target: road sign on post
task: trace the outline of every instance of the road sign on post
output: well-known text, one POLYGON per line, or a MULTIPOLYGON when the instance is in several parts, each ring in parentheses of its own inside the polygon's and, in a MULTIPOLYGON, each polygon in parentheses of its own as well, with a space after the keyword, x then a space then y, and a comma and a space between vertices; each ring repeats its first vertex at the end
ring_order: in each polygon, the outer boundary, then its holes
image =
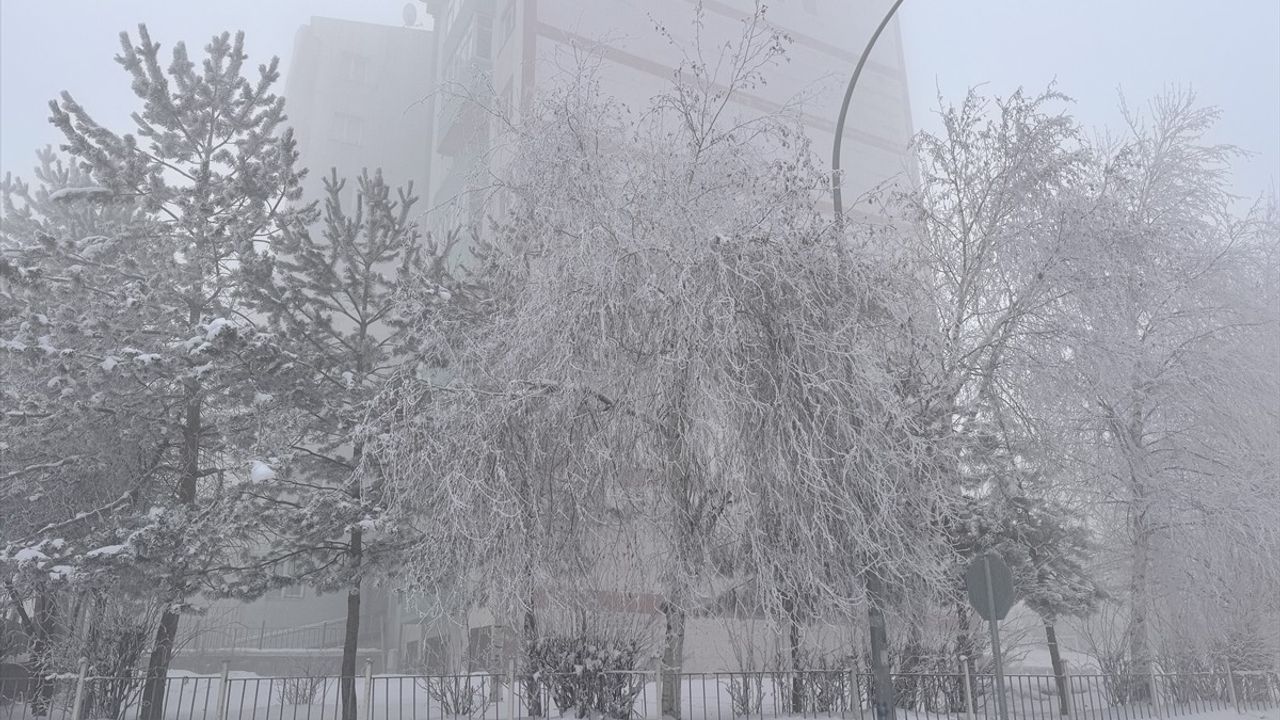
POLYGON ((969 566, 965 574, 965 583, 971 603, 985 621, 1004 620, 1015 601, 1015 596, 1011 570, 998 555, 987 553, 975 559, 969 566))
POLYGON ((989 622, 995 671, 998 712, 1000 720, 1008 720, 1002 659, 999 640, 998 621, 1004 619, 1016 600, 1011 570, 998 555, 987 553, 975 559, 965 572, 965 582, 970 601, 981 617, 989 622))

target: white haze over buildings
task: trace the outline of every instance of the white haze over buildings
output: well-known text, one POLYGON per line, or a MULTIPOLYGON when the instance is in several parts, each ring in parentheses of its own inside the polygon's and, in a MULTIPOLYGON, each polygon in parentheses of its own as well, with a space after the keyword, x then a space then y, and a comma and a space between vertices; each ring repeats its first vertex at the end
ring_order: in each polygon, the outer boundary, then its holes
MULTIPOLYGON (((938 93, 951 102, 960 98, 969 86, 985 83, 985 92, 1004 95, 1021 85, 1038 90, 1056 78, 1060 90, 1076 99, 1075 115, 1090 126, 1118 128, 1120 91, 1136 106, 1170 86, 1195 89, 1201 102, 1218 106, 1223 114, 1214 139, 1231 142, 1255 154, 1235 167, 1237 192, 1250 197, 1274 191, 1280 172, 1280 4, 1271 0, 1244 0, 1228 3, 1085 0, 1067 3, 1029 3, 1018 0, 949 1, 945 0, 906 0, 901 11, 902 36, 914 127, 935 130, 938 93)), ((405 0, 225 0, 215 3, 132 0, 97 2, 62 0, 5 0, 0 7, 0 169, 28 175, 36 147, 60 141, 47 119, 46 102, 65 88, 110 127, 124 126, 135 99, 123 90, 128 80, 111 59, 118 49, 117 33, 145 20, 154 37, 167 46, 179 39, 200 48, 214 31, 244 29, 253 63, 278 54, 286 77, 296 31, 314 15, 399 26, 405 0)), ((866 0, 778 0, 773 4, 854 2, 870 5, 866 0)), ((847 49, 856 54, 867 38, 850 36, 847 49)), ((846 74, 851 68, 833 67, 831 73, 846 74)))
MULTIPOLYGON (((529 636, 546 624, 540 595, 582 593, 582 607, 646 617, 645 634, 663 617, 664 654, 687 672, 727 668, 737 633, 765 648, 759 609, 791 624, 791 670, 799 668, 801 612, 836 628, 815 645, 823 652, 855 647, 848 619, 863 609, 844 579, 862 573, 873 627, 889 580, 920 591, 892 609, 921 630, 934 610, 954 618, 951 558, 1014 529, 1045 612, 1024 585, 1021 623, 1059 647, 1053 618, 1091 612, 1101 596, 1090 577, 1059 581, 1036 557, 1041 537, 1118 588, 1129 573, 1130 668, 1151 662, 1150 604, 1169 598, 1160 620, 1180 631, 1186 616, 1228 604, 1245 609, 1187 640, 1215 649, 1222 627, 1279 659, 1280 634, 1253 643, 1256 626, 1278 627, 1275 481, 1275 225, 1230 226, 1213 211, 1235 201, 1200 170, 1224 159, 1217 151, 1116 163, 1055 116, 1060 104, 1010 102, 994 133, 974 133, 964 116, 950 125, 959 140, 921 138, 921 153, 906 150, 912 131, 944 133, 935 108, 960 103, 971 86, 987 97, 1057 87, 1083 125, 1123 133, 1122 96, 1135 111, 1165 91, 1192 89, 1223 114, 1208 138, 1254 153, 1231 168, 1240 203, 1275 194, 1280 163, 1280 2, 907 0, 858 86, 844 140, 845 197, 913 171, 925 190, 894 206, 919 222, 858 225, 858 244, 810 192, 828 177, 800 161, 765 165, 770 149, 796 147, 790 126, 720 145, 658 123, 631 122, 678 66, 697 0, 0 0, 0 170, 29 176, 36 148, 63 140, 47 121, 48 101, 65 90, 104 127, 127 132, 139 103, 118 63, 119 34, 145 22, 165 65, 179 40, 198 64, 211 33, 243 30, 251 67, 276 56, 313 201, 330 166, 354 188, 360 167, 381 167, 390 186, 412 180, 431 236, 420 239, 406 209, 381 202, 382 181, 359 180, 369 223, 349 241, 332 185, 324 239, 295 208, 267 211, 269 193, 239 181, 275 173, 293 187, 275 124, 237 129, 244 164, 194 188, 148 194, 185 223, 245 215, 247 231, 198 233, 217 258, 247 246, 270 218, 276 265, 238 253, 234 284, 206 275, 186 250, 155 251, 179 233, 74 234, 65 245, 29 245, 40 227, 5 223, 0 239, 22 261, 0 278, 70 277, 69 292, 41 290, 31 314, 0 313, 0 351, 31 360, 0 393, 42 405, 72 372, 48 356, 78 357, 85 376, 136 363, 188 398, 180 425, 187 459, 226 452, 223 472, 274 491, 297 514, 246 504, 220 517, 236 549, 267 532, 307 547, 256 564, 280 575, 269 580, 221 571, 203 626, 256 627, 259 651, 270 629, 343 631, 348 664, 376 632, 389 671, 489 657, 522 611, 529 636), (496 227, 517 252, 495 252, 474 284, 453 270, 475 246, 434 243, 482 211, 511 218, 496 227), (616 104, 519 103, 576 71, 574 49, 602 40, 596 77, 616 104), (195 364, 217 344, 259 340, 292 353, 290 377, 266 383, 265 363, 195 364), (564 513, 545 516, 553 543, 515 527, 533 519, 528 489, 501 483, 543 467, 564 513), (273 443, 343 468, 374 457, 395 492, 362 492, 345 471, 292 481, 316 467, 273 451, 273 443), (327 569, 343 557, 366 578, 393 568, 415 583, 404 595, 327 569), (1006 380, 1027 436, 993 442, 1006 380), (612 413, 594 429, 578 431, 578 386, 612 413), (989 507, 968 504, 1000 473, 1020 492, 989 507), (121 264, 156 260, 144 282, 97 257, 117 242, 121 264), (475 94, 526 125, 514 134, 462 95, 475 94), (430 364, 420 378, 387 376, 402 352, 430 364), (122 278, 142 289, 116 305, 92 295, 122 278), (718 542, 708 581, 683 554, 718 542), (1080 529, 1051 521, 1069 510, 1058 494, 1087 509, 1080 529), (694 509, 688 478, 695 472, 718 478, 694 509), (565 580, 563 560, 588 555, 592 574, 565 580), (270 338, 236 320, 239 311, 273 319, 270 338), (756 377, 795 378, 798 390, 758 390, 756 377), (1054 451, 1025 463, 1024 449, 1042 432, 1054 451), (1046 476, 1040 498, 1020 495, 1032 474, 1046 476), (493 472, 490 459, 510 454, 519 473, 493 472), (433 381, 445 373, 464 394, 436 393, 433 381), (301 517, 305 538, 271 524, 301 517), (431 531, 402 547, 404 524, 431 531), (119 343, 169 333, 141 350, 119 343), (679 501, 635 502, 639 489, 679 501), (160 298, 160 286, 200 290, 160 298), (528 451, 507 451, 529 429, 528 451), (454 331, 482 314, 499 320, 454 331), (466 628, 443 615, 455 603, 466 628), (439 346, 458 355, 436 366, 439 346)), ((796 40, 765 86, 735 87, 720 119, 793 107, 826 164, 844 81, 889 0, 769 0, 769 16, 796 40)), ((179 523, 163 491, 152 509, 132 501, 127 522, 94 525, 84 559, 143 558, 116 530, 179 523)), ((39 412, 20 440, 59 458, 18 470, 68 473, 77 424, 39 412)), ((704 0, 703 40, 718 46, 753 0, 704 0)), ((35 566, 72 540, 23 540, 12 560, 35 566)), ((1072 627, 1073 668, 1111 652, 1072 627)), ((687 118, 704 111, 707 96, 692 92, 672 103, 687 118)), ((140 382, 138 407, 170 407, 171 398, 140 382)), ((188 158, 202 147, 185 125, 171 157, 188 158)), ((54 201, 113 192, 74 181, 54 201)), ((170 438, 166 410, 135 431, 170 438)), ((183 489, 211 474, 185 463, 183 489)), ((211 110, 227 118, 226 93, 212 92, 211 110)), ((120 189, 102 162, 91 179, 120 189)), ((956 653, 975 657, 964 629, 956 653)), ((201 496, 182 489, 184 513, 201 496)), ((162 590, 189 599, 191 584, 162 590)), ((55 565, 56 580, 79 567, 55 565)))

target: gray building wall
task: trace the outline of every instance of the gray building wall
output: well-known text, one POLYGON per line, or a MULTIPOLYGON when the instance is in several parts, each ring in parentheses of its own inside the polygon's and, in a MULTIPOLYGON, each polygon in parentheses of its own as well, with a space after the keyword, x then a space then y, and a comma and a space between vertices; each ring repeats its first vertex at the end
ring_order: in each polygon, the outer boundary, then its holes
MULTIPOLYGON (((340 177, 353 177, 363 170, 381 168, 385 180, 396 186, 412 181, 417 194, 426 193, 432 158, 430 143, 434 121, 433 32, 425 30, 315 17, 297 32, 290 70, 285 85, 286 111, 297 136, 301 164, 310 170, 305 186, 308 198, 321 198, 322 180, 335 167, 340 177)), ((426 204, 425 198, 416 207, 420 212, 426 204)))

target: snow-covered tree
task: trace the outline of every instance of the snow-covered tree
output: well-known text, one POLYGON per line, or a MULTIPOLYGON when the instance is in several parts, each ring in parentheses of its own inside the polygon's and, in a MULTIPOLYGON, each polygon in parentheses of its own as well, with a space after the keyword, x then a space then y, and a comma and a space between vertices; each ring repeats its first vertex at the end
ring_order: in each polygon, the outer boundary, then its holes
MULTIPOLYGON (((659 594, 666 667, 677 671, 683 660, 684 618, 718 600, 713 548, 736 544, 758 588, 754 601, 781 617, 787 600, 803 596, 809 606, 845 617, 863 608, 869 567, 887 582, 940 578, 941 536, 928 528, 947 510, 942 475, 912 412, 913 329, 919 302, 871 227, 841 232, 820 207, 828 176, 814 164, 802 134, 787 118, 736 119, 730 102, 772 58, 777 40, 759 26, 734 53, 727 90, 699 64, 639 117, 603 97, 587 76, 533 105, 503 146, 511 158, 498 181, 511 213, 500 219, 480 273, 493 292, 484 320, 450 344, 448 378, 402 383, 394 392, 403 400, 375 450, 400 494, 421 514, 421 532, 436 539, 414 564, 426 577, 467 587, 478 602, 515 601, 508 618, 525 612, 540 589, 613 587, 659 594), (631 553, 602 556, 589 540, 622 534, 631 553)), ((664 699, 664 712, 678 712, 678 695, 664 699)))
POLYGON ((113 298, 97 290, 118 280, 105 270, 119 259, 122 235, 146 233, 146 223, 135 203, 88 201, 103 194, 84 171, 47 149, 40 152, 33 185, 8 176, 0 187, 0 334, 4 355, 0 400, 5 408, 0 454, 0 573, 4 574, 5 603, 12 605, 39 675, 72 670, 76 659, 59 652, 68 635, 81 624, 83 614, 76 609, 91 595, 110 592, 124 597, 139 592, 138 577, 114 572, 111 554, 93 551, 116 545, 113 514, 142 498, 144 485, 155 480, 164 441, 148 433, 148 423, 134 414, 134 406, 107 407, 86 391, 111 392, 104 380, 110 369, 85 358, 101 357, 93 334, 102 330, 103 304, 113 298))
POLYGON ((393 195, 379 173, 358 176, 350 204, 343 205, 344 181, 334 172, 325 181, 323 217, 314 230, 304 216, 285 226, 270 251, 251 262, 250 303, 268 318, 299 368, 268 402, 285 406, 288 417, 289 466, 257 483, 263 509, 257 515, 276 532, 270 555, 291 554, 307 581, 319 589, 345 589, 348 600, 340 684, 344 719, 355 718, 357 698, 354 692, 362 585, 397 568, 406 540, 389 517, 376 473, 361 472, 365 441, 357 434, 378 392, 405 356, 412 328, 403 312, 410 305, 398 294, 407 282, 443 304, 452 298, 448 256, 458 235, 441 244, 421 238, 411 215, 416 198, 410 185, 393 195))
POLYGON ((891 211, 902 219, 900 240, 916 258, 940 340, 923 359, 927 369, 919 418, 951 460, 951 488, 966 509, 945 528, 957 555, 950 573, 953 585, 941 599, 958 617, 957 654, 973 659, 979 643, 971 629, 972 617, 960 580, 967 561, 999 542, 1015 497, 1042 504, 1054 498, 1025 495, 1015 480, 1047 465, 1036 439, 1042 432, 1041 421, 1027 411, 1037 392, 1031 358, 1046 331, 1047 318, 1064 289, 1063 277, 1084 217, 1088 214, 1086 183, 1092 159, 1078 124, 1058 106, 1067 99, 1051 89, 1036 96, 1019 91, 1007 98, 991 101, 971 91, 960 104, 942 109, 943 134, 922 134, 915 142, 921 174, 921 187, 889 196, 891 211))
MULTIPOLYGON (((85 553, 85 557, 113 559, 119 572, 141 573, 162 608, 149 660, 141 717, 154 720, 163 705, 164 681, 182 613, 199 592, 236 593, 224 576, 243 549, 256 543, 254 522, 230 509, 249 459, 241 451, 256 448, 255 397, 271 377, 290 366, 267 334, 256 332, 244 309, 240 259, 274 235, 300 193, 293 138, 284 127, 283 100, 270 91, 279 74, 274 60, 260 67, 257 82, 243 77, 243 37, 214 36, 198 66, 179 43, 166 70, 145 27, 139 27, 138 45, 122 33, 119 63, 126 69, 142 107, 133 116, 136 134, 118 134, 100 125, 68 93, 52 104, 52 121, 66 136, 65 150, 94 184, 55 194, 64 202, 131 202, 139 208, 146 222, 88 239, 51 232, 52 242, 79 262, 66 268, 72 277, 49 298, 58 305, 5 340, 8 350, 58 359, 43 366, 46 387, 60 387, 50 406, 81 408, 142 425, 141 435, 155 447, 155 460, 135 477, 134 487, 109 507, 116 541, 85 553)), ((32 248, 40 237, 24 237, 21 247, 32 248)))
POLYGON ((1199 571, 1209 566, 1275 581, 1275 526, 1280 514, 1275 483, 1276 379, 1274 361, 1247 349, 1265 342, 1275 327, 1274 284, 1277 225, 1261 208, 1241 214, 1226 185, 1234 149, 1204 142, 1217 112, 1196 106, 1190 95, 1174 94, 1155 100, 1149 119, 1130 114, 1130 133, 1112 148, 1098 148, 1099 164, 1091 179, 1099 198, 1080 251, 1072 260, 1074 292, 1061 304, 1058 372, 1044 377, 1065 379, 1057 389, 1074 402, 1064 407, 1081 429, 1081 454, 1096 479, 1093 512, 1123 575, 1121 596, 1127 608, 1128 664, 1141 677, 1150 673, 1163 605, 1188 587, 1188 576, 1198 591, 1209 585, 1199 571), (1245 563, 1218 563, 1228 555, 1245 563))

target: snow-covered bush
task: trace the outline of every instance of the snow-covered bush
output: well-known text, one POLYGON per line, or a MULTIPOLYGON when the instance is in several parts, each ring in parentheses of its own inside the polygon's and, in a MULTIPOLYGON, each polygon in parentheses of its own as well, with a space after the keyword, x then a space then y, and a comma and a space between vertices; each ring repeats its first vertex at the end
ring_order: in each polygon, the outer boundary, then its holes
POLYGON ((842 713, 847 710, 850 696, 850 683, 855 662, 853 657, 833 658, 813 651, 802 651, 793 658, 794 667, 789 677, 777 687, 777 692, 782 706, 795 713, 842 713))
POLYGON ((323 691, 327 681, 328 671, 320 663, 308 661, 298 663, 295 667, 293 676, 281 679, 282 686, 281 693, 284 702, 293 705, 309 705, 315 702, 316 698, 323 695, 323 691))
POLYGON ((727 688, 731 703, 733 717, 748 717, 759 713, 763 702, 763 674, 745 673, 731 676, 727 688))
POLYGON ((424 688, 430 699, 436 703, 440 713, 447 718, 484 718, 490 705, 489 695, 486 691, 486 676, 426 676, 419 681, 419 685, 424 688))
POLYGON ((642 676, 635 673, 644 654, 644 647, 638 640, 617 639, 582 634, 574 636, 546 637, 538 640, 528 652, 529 671, 539 678, 558 708, 563 710, 575 709, 575 717, 582 718, 593 712, 601 713, 604 717, 624 720, 632 715, 635 700, 643 688, 642 676))

